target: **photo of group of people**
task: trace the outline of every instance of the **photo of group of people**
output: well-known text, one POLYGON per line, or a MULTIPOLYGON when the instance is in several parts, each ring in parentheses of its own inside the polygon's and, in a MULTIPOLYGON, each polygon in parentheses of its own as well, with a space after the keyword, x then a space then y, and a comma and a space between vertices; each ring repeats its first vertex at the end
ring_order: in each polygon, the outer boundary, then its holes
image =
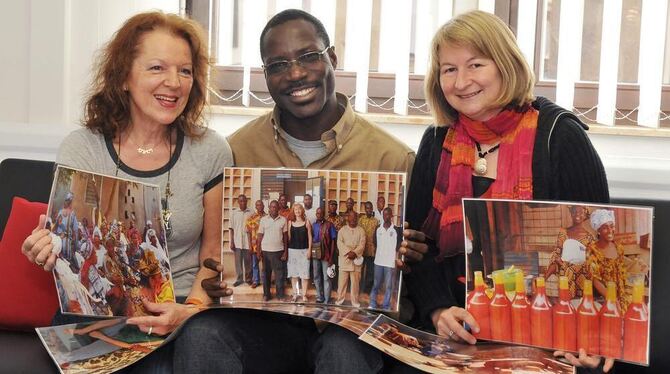
POLYGON ((652 208, 568 203, 465 199, 464 205, 467 257, 467 308, 479 324, 478 338, 509 342, 574 352, 582 348, 590 354, 605 356, 640 364, 648 364, 648 343, 650 315, 652 208))
POLYGON ((359 338, 395 358, 423 371, 433 373, 499 373, 503 372, 538 373, 573 373, 573 367, 555 359, 550 352, 535 348, 527 347, 518 347, 486 342, 480 342, 476 345, 456 342, 445 337, 430 334, 404 325, 384 315, 379 315, 372 325, 359 338))
POLYGON ((51 231, 53 249, 52 253, 56 254, 54 273, 62 313, 102 316, 134 316, 147 314, 142 301, 160 302, 175 301, 165 237, 160 215, 160 196, 158 187, 74 169, 58 166, 55 174, 45 227, 51 231))
POLYGON ((224 266, 224 279, 234 286, 235 293, 222 302, 274 302, 315 303, 393 311, 397 311, 400 276, 395 264, 402 236, 401 229, 405 174, 316 170, 300 170, 245 168, 226 168, 224 174, 224 247, 222 255, 224 266))

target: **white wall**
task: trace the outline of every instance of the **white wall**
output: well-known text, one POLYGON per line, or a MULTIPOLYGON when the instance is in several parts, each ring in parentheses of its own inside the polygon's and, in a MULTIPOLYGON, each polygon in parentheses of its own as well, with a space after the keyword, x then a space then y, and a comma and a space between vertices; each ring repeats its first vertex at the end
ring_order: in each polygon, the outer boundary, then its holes
MULTIPOLYGON (((0 75, 3 88, 0 92, 0 160, 9 157, 54 160, 58 145, 64 136, 77 126, 81 113, 84 92, 90 80, 90 68, 95 52, 130 14, 159 6, 168 11, 179 12, 180 0, 25 0, 4 2, 0 20, 0 60, 3 64, 0 75)), ((641 197, 670 199, 670 138, 637 137, 591 134, 591 139, 602 158, 606 168, 612 196, 619 197, 641 197)), ((425 127, 414 125, 383 124, 381 125, 416 150, 425 127)), ((252 118, 247 116, 215 115, 209 119, 210 127, 228 135, 252 118)))
POLYGON ((3 67, 0 71, 0 78, 3 88, 0 92, 0 122, 9 122, 29 124, 74 124, 81 116, 82 100, 90 79, 90 68, 96 51, 131 14, 159 7, 168 12, 179 12, 180 0, 22 0, 3 2, 3 10, 0 14, 0 42, 3 47, 0 54, 3 67))

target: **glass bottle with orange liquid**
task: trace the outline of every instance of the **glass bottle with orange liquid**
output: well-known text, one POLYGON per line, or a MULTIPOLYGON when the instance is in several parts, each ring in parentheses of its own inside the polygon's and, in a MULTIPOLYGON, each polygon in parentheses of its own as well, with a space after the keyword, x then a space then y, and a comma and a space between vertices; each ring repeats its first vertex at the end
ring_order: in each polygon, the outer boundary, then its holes
POLYGON ((553 334, 553 348, 573 352, 577 350, 576 323, 576 312, 570 301, 570 295, 568 278, 562 275, 559 279, 559 300, 552 306, 553 334))
POLYGON ((479 333, 473 333, 472 335, 479 339, 491 339, 489 305, 491 301, 485 291, 485 285, 481 271, 474 271, 474 289, 468 296, 466 302, 466 310, 472 315, 479 325, 479 333))
POLYGON ((527 299, 523 271, 519 270, 515 273, 516 293, 511 307, 512 329, 512 342, 523 344, 531 344, 530 304, 527 299))
POLYGON ((490 321, 491 339, 502 341, 511 341, 511 304, 505 292, 503 273, 493 273, 494 283, 494 294, 489 305, 490 321))
POLYGON ((600 329, 600 355, 613 358, 621 358, 622 354, 622 338, 623 322, 620 310, 618 306, 617 300, 616 283, 609 281, 607 284, 607 289, 606 302, 601 308, 599 315, 600 329))
POLYGON ((591 280, 585 280, 583 286, 583 297, 577 309, 577 348, 582 348, 586 350, 588 354, 599 355, 599 320, 598 311, 594 302, 593 295, 593 288, 591 280))
POLYGON ((633 299, 626 312, 624 319, 624 345, 623 358, 626 360, 643 363, 647 363, 647 344, 649 315, 647 307, 644 301, 644 284, 640 281, 634 284, 633 291, 633 299))
POLYGON ((552 347, 552 315, 551 304, 546 295, 545 281, 544 277, 536 277, 536 292, 531 305, 530 315, 531 325, 531 344, 542 347, 552 347))

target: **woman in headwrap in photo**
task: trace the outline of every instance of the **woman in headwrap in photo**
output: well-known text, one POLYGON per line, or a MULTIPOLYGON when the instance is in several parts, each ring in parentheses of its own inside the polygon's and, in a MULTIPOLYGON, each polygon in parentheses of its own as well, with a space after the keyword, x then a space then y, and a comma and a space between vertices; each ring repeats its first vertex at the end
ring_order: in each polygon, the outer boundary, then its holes
POLYGON ((613 210, 599 209, 592 212, 590 221, 591 226, 597 233, 597 240, 587 247, 587 252, 586 265, 591 275, 594 287, 601 296, 605 297, 607 293, 607 282, 611 281, 616 284, 617 298, 619 301, 619 306, 624 314, 631 300, 631 295, 626 292, 627 276, 623 246, 614 240, 615 228, 615 216, 613 210))

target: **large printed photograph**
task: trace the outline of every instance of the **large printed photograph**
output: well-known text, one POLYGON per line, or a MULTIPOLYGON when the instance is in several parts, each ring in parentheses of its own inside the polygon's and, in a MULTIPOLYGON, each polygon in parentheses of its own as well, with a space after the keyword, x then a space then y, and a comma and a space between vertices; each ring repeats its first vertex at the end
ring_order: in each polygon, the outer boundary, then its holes
POLYGON ((223 298, 222 302, 254 302, 315 304, 332 305, 394 312, 398 310, 400 282, 401 276, 395 265, 402 236, 401 229, 404 218, 404 205, 406 174, 330 170, 242 168, 224 168, 222 261, 224 265, 223 280, 235 290, 232 296, 223 298))
POLYGON ((648 366, 651 276, 653 208, 552 202, 464 199, 467 281, 466 309, 476 318, 480 328, 477 338, 535 346, 556 350, 575 352, 583 347, 588 353, 648 366))
POLYGON ((165 236, 161 217, 160 192, 158 187, 141 183, 64 167, 59 165, 56 170, 47 215, 46 228, 51 230, 53 248, 52 252, 57 254, 54 275, 62 313, 98 316, 135 316, 149 314, 142 303, 143 299, 153 302, 175 301, 165 236))

